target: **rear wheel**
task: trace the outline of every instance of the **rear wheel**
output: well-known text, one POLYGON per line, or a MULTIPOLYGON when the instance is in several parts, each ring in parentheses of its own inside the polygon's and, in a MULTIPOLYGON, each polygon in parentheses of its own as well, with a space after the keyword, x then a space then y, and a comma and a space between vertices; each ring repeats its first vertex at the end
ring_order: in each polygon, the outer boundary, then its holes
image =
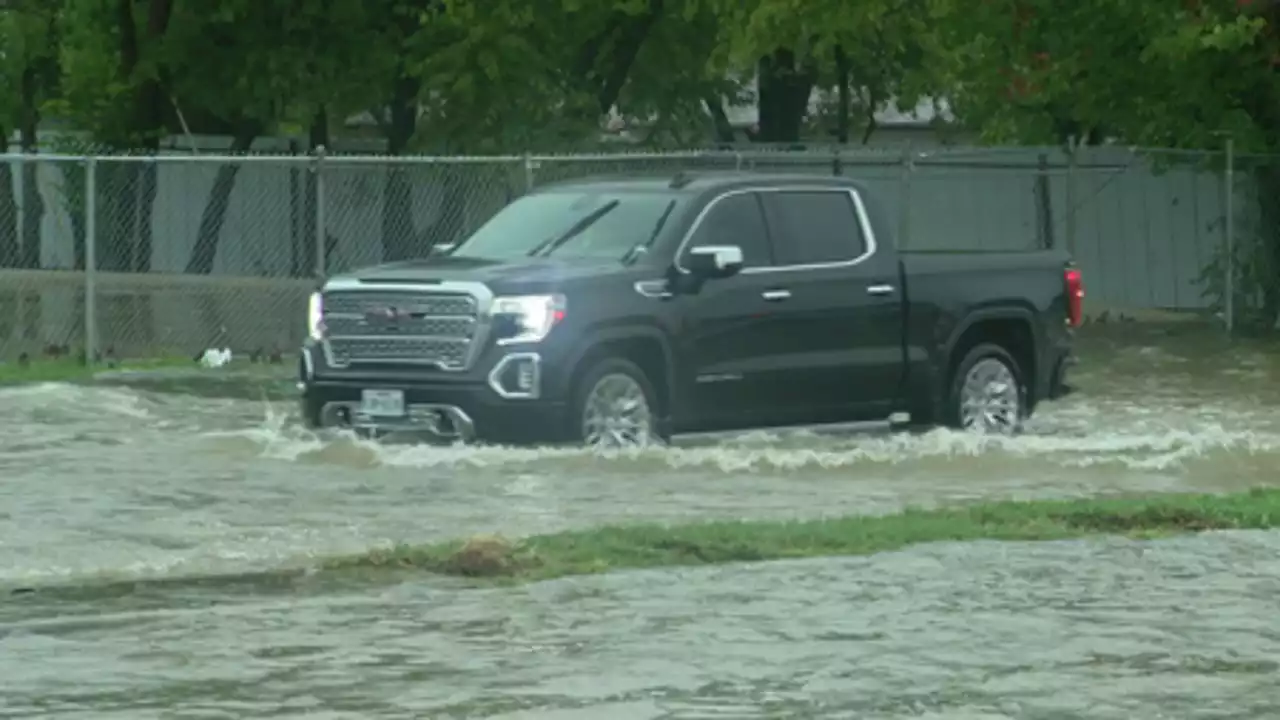
POLYGON ((956 368, 952 381, 947 409, 947 425, 971 432, 1009 435, 1019 431, 1026 416, 1026 393, 1021 370, 1010 354, 998 345, 983 343, 969 350, 956 368))
POLYGON ((614 448, 643 447, 660 441, 657 426, 657 408, 653 386, 641 368, 629 361, 618 358, 609 358, 600 361, 590 367, 577 386, 569 419, 571 439, 593 448, 614 448))

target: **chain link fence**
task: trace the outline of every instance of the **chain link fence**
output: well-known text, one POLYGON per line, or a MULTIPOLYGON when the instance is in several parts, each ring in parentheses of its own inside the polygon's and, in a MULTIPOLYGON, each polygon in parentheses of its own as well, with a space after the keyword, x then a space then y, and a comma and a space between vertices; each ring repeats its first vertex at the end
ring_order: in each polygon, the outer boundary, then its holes
POLYGON ((1013 251, 1047 247, 1068 248, 1085 271, 1090 311, 1159 309, 1213 311, 1228 276, 1234 279, 1233 297, 1262 296, 1259 261, 1269 251, 1258 229, 1263 223, 1255 185, 1275 159, 1241 158, 1231 173, 1226 153, 1179 153, 1114 149, 906 147, 889 148, 747 149, 642 154, 477 157, 281 156, 0 156, 0 361, 26 354, 80 354, 129 358, 194 355, 210 347, 228 347, 238 354, 287 352, 302 341, 306 297, 325 274, 425 255, 433 245, 458 242, 513 199, 545 184, 598 176, 669 176, 688 171, 730 171, 849 176, 867 182, 896 224, 899 247, 909 250, 1013 251))

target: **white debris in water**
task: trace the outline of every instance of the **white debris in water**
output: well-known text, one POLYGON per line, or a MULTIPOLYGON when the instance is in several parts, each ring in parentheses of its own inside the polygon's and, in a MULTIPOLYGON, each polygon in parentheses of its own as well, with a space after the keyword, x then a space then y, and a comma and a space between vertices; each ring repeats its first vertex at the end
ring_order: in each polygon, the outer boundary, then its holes
POLYGON ((204 352, 199 361, 202 366, 208 368, 216 368, 221 367, 229 363, 232 358, 232 354, 229 348, 218 349, 216 348, 210 348, 204 352))

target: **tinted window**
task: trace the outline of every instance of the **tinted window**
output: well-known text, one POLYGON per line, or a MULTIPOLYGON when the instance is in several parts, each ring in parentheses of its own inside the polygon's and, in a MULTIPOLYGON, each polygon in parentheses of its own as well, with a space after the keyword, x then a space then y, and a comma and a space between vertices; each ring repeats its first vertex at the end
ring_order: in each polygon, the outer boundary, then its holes
POLYGON ((759 267, 772 265, 772 255, 760 201, 757 193, 741 193, 728 196, 715 202, 702 220, 687 248, 711 245, 736 245, 742 249, 744 257, 744 267, 759 267))
POLYGON ((533 256, 608 258, 622 259, 634 247, 647 244, 671 215, 678 200, 675 193, 611 192, 595 192, 588 190, 566 190, 538 193, 523 197, 506 206, 452 251, 455 256, 500 259, 533 256))
POLYGON ((784 191, 767 193, 766 198, 770 224, 776 239, 777 264, 781 266, 827 263, 846 261, 862 256, 866 249, 866 242, 851 195, 846 191, 784 191))

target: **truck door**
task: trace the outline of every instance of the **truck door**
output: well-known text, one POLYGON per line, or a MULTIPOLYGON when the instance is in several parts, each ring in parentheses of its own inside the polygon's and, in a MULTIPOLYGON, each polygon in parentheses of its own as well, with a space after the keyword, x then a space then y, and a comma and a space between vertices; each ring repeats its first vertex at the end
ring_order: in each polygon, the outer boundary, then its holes
POLYGON ((774 267, 751 271, 753 276, 767 280, 777 322, 785 322, 782 339, 772 347, 771 365, 785 369, 786 403, 791 422, 810 423, 885 419, 893 410, 905 368, 903 357, 903 299, 892 249, 877 250, 874 232, 856 191, 846 187, 798 187, 773 190, 761 195, 776 254, 774 267))
POLYGON ((681 396, 688 399, 678 430, 703 431, 751 427, 766 423, 765 414, 775 404, 775 390, 768 372, 776 344, 769 335, 777 307, 763 297, 769 283, 766 277, 752 273, 773 266, 773 259, 759 194, 753 191, 732 191, 714 201, 694 228, 682 252, 704 245, 737 245, 744 251, 744 271, 734 277, 707 281, 697 294, 680 297, 685 325, 680 334, 685 370, 679 384, 681 396))

